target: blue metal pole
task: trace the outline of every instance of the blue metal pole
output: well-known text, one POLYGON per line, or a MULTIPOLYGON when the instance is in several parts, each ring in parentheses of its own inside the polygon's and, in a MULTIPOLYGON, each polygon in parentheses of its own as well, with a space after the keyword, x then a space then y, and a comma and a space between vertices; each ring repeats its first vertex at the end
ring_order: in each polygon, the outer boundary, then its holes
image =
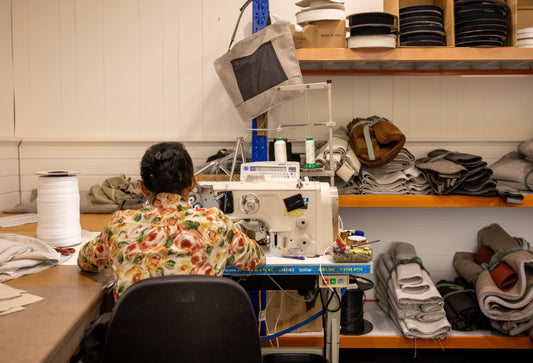
MULTIPOLYGON (((266 27, 269 14, 269 4, 268 0, 253 0, 253 10, 252 29, 254 33, 266 27)), ((268 160, 268 140, 266 135, 258 135, 258 132, 254 130, 252 133, 252 161, 264 161, 268 160)), ((258 123, 256 117, 252 121, 252 128, 254 129, 258 128, 258 123)))
MULTIPOLYGON (((252 28, 254 34, 266 27, 269 15, 269 5, 268 0, 253 0, 253 11, 252 28)), ((252 161, 268 161, 268 140, 266 135, 258 135, 258 132, 254 130, 252 133, 252 161)), ((265 322, 260 320, 259 318, 261 310, 265 310, 266 304, 266 291, 262 291, 252 291, 252 303, 257 316, 260 330, 260 336, 266 336, 266 326, 265 322)), ((257 118, 252 119, 252 128, 257 130, 258 126, 257 118)))

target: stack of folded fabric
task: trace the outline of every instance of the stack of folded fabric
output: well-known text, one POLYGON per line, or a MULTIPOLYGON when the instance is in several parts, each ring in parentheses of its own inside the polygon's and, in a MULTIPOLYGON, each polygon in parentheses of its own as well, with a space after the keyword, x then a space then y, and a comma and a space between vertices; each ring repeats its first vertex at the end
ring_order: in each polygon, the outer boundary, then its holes
POLYGON ((441 149, 437 149, 428 153, 427 157, 417 159, 415 165, 424 172, 434 193, 438 195, 446 195, 453 194, 479 196, 498 196, 499 194, 496 188, 496 184, 492 178, 493 171, 487 167, 487 163, 479 156, 465 153, 453 152, 441 149))
POLYGON ((436 286, 439 292, 443 296, 444 302, 444 309, 448 320, 451 324, 453 330, 466 331, 484 329, 490 329, 490 324, 489 320, 481 311, 473 287, 468 284, 464 278, 459 277, 452 281, 440 280, 436 286))
POLYGON ((498 190, 503 197, 508 198, 512 198, 519 201, 523 199, 522 191, 533 191, 533 138, 519 144, 518 149, 505 155, 489 167, 493 172, 492 178, 496 181, 498 190))
POLYGON ((0 282, 7 281, 25 275, 42 271, 63 262, 67 259, 51 247, 40 240, 32 237, 15 234, 0 234, 0 282))
POLYGON ((424 267, 421 260, 416 254, 414 246, 405 242, 396 242, 391 247, 390 252, 381 254, 377 262, 377 274, 376 295, 380 308, 388 314, 400 329, 405 337, 412 338, 431 338, 442 339, 448 336, 451 330, 451 326, 447 319, 443 306, 443 300, 424 267))
POLYGON ((493 328, 512 336, 526 332, 533 337, 533 252, 524 249, 520 239, 511 237, 499 224, 492 224, 481 229, 478 233, 478 251, 473 253, 467 252, 457 252, 454 256, 454 266, 457 272, 471 285, 475 287, 476 294, 479 305, 484 315, 488 317, 493 328), (492 254, 488 262, 478 263, 485 259, 487 249, 492 254))
POLYGON ((399 194, 406 195, 411 195, 430 194, 431 190, 424 174, 414 166, 415 162, 415 158, 407 149, 403 148, 397 156, 390 162, 384 166, 379 168, 369 168, 363 165, 357 179, 357 185, 360 194, 390 194, 395 195, 399 194))

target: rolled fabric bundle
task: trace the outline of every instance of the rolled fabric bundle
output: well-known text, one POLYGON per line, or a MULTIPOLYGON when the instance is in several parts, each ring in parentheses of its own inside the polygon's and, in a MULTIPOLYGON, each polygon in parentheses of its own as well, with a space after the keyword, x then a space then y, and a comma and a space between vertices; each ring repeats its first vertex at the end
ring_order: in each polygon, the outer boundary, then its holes
POLYGON ((453 263, 454 267, 458 274, 466 280, 469 285, 476 286, 476 284, 480 274, 484 271, 480 265, 475 262, 476 253, 458 251, 454 254, 453 263))
POLYGON ((478 231, 478 247, 483 245, 489 247, 491 250, 496 251, 500 249, 512 249, 520 246, 516 240, 516 239, 509 235, 498 223, 494 223, 484 227, 478 231))
MULTIPOLYGON (((511 289, 516 283, 518 279, 518 275, 508 264, 504 262, 500 262, 499 264, 492 269, 488 269, 496 285, 503 291, 507 291, 511 289)), ((480 246, 476 255, 475 262, 483 266, 484 264, 488 266, 491 262, 491 258, 494 256, 494 252, 489 248, 485 246, 480 246)))

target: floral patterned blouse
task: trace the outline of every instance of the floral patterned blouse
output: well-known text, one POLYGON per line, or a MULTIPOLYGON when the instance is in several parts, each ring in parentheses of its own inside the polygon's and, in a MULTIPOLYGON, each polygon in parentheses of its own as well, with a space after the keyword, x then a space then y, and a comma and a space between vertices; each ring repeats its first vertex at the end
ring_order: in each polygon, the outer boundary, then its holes
POLYGON ((180 195, 171 193, 159 193, 151 207, 139 210, 125 210, 116 212, 101 234, 83 246, 78 256, 78 266, 84 271, 99 271, 111 266, 115 280, 114 295, 116 301, 127 287, 142 279, 157 276, 180 274, 197 274, 221 276, 226 265, 248 270, 265 265, 265 256, 260 246, 236 228, 230 219, 225 216, 218 208, 194 209, 180 195))

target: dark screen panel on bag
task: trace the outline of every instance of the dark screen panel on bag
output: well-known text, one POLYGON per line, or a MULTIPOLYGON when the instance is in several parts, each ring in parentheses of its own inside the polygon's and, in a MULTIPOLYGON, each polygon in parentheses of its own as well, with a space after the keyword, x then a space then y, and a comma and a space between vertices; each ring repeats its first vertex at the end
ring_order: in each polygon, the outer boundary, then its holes
POLYGON ((270 41, 260 46, 252 55, 232 60, 231 62, 241 95, 244 101, 246 101, 271 88, 287 80, 288 78, 279 61, 271 42, 270 41))

